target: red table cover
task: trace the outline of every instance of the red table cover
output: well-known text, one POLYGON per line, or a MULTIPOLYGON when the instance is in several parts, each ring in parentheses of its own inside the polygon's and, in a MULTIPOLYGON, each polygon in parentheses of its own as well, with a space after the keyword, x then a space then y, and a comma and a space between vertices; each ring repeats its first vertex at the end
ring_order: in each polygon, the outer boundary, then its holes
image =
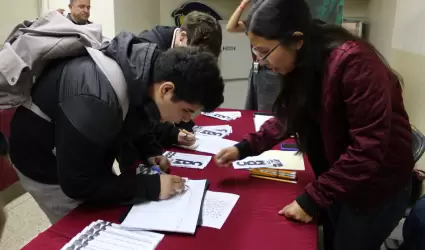
MULTIPOLYGON (((9 157, 5 156, 1 157, 0 158, 0 191, 2 191, 6 189, 11 185, 18 181, 18 177, 14 169, 13 168, 11 163, 9 157)), ((4 135, 7 139, 9 137, 10 133, 10 123, 12 119, 15 112, 15 109, 9 109, 7 110, 0 110, 0 130, 4 135)))
MULTIPOLYGON (((294 200, 296 196, 302 193, 305 185, 314 179, 314 174, 306 159, 306 170, 298 173, 299 184, 293 184, 274 181, 250 178, 247 171, 239 170, 218 168, 212 160, 204 170, 173 168, 171 173, 195 179, 207 178, 210 182, 209 190, 227 192, 240 195, 239 200, 223 226, 220 230, 203 227, 198 227, 195 235, 167 234, 156 249, 161 250, 259 250, 317 250, 317 226, 313 224, 305 225, 292 222, 277 214, 280 209, 294 200)), ((42 250, 59 249, 91 222, 100 219, 117 223, 126 208, 122 207, 95 209, 81 206, 34 239, 22 249, 29 250, 42 250)), ((203 116, 199 116, 196 120, 197 125, 222 125, 227 123, 233 126, 233 133, 227 138, 239 141, 247 133, 254 130, 253 119, 253 111, 242 111, 242 117, 233 121, 227 122, 203 116)), ((175 151, 185 152, 179 149, 175 151)))

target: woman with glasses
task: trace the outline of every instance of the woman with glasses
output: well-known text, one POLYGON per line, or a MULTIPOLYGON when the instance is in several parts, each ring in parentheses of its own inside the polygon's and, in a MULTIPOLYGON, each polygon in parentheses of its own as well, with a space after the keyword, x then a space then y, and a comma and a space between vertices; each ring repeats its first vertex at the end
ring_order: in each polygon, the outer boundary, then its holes
POLYGON ((412 154, 412 137, 408 116, 404 107, 400 80, 373 46, 348 32, 339 26, 327 24, 313 20, 307 5, 303 0, 263 0, 254 6, 247 19, 247 33, 256 53, 262 62, 282 76, 285 84, 275 103, 276 117, 265 123, 260 131, 249 135, 240 143, 217 154, 215 159, 219 165, 229 166, 232 161, 261 153, 287 138, 290 131, 294 133, 300 152, 307 155, 318 179, 306 186, 304 191, 291 204, 282 204, 282 209, 276 212, 290 220, 308 224, 318 218, 318 210, 327 210, 331 221, 331 228, 324 231, 333 232, 333 245, 335 250, 377 250, 402 217, 409 200, 411 172, 414 164, 412 154))
MULTIPOLYGON (((282 82, 282 78, 278 73, 268 69, 266 65, 259 63, 256 51, 252 50, 253 62, 249 77, 249 85, 245 105, 245 109, 250 110, 272 111, 274 101, 275 101, 280 91, 282 82)), ((240 21, 241 16, 247 5, 252 2, 254 4, 259 1, 251 0, 242 0, 241 4, 238 7, 230 18, 227 25, 227 32, 246 32, 246 21, 240 21)))

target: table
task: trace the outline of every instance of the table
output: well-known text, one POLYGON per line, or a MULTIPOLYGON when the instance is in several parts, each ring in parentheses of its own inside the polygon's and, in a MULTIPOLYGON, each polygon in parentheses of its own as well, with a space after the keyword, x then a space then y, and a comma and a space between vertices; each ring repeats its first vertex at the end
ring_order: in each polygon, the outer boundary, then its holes
MULTIPOLYGON (((294 200, 296 196, 302 193, 305 185, 314 179, 314 174, 306 159, 306 171, 298 172, 299 184, 285 183, 274 181, 250 178, 247 171, 239 170, 218 168, 212 160, 204 170, 173 168, 171 173, 195 179, 207 178, 210 182, 209 190, 233 193, 241 196, 221 230, 199 226, 195 235, 167 234, 157 248, 159 250, 174 250, 179 249, 192 250, 272 250, 276 249, 301 250, 317 250, 317 226, 312 224, 308 225, 294 223, 276 214, 280 209, 294 200)), ((42 250, 59 249, 86 226, 96 220, 101 219, 113 222, 118 222, 126 207, 116 207, 97 209, 81 206, 68 215, 34 239, 22 249, 27 250, 42 250)), ((233 133, 227 138, 239 141, 248 131, 254 131, 253 112, 249 111, 242 111, 242 117, 233 121, 227 122, 203 116, 199 116, 196 120, 197 125, 222 125, 228 123, 233 126, 233 133)), ((179 149, 174 151, 185 152, 179 149)))

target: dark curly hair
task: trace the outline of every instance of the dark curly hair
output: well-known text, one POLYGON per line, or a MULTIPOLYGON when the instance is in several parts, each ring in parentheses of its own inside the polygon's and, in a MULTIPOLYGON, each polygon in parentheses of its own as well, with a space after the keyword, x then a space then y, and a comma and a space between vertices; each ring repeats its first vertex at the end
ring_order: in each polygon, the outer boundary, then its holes
POLYGON ((224 100, 223 91, 224 93, 224 85, 218 65, 216 57, 211 53, 204 50, 202 48, 188 46, 190 47, 180 47, 174 48, 160 54, 154 64, 153 77, 153 82, 158 83, 167 81, 171 82, 175 85, 174 96, 174 101, 184 101, 193 104, 200 104, 206 112, 212 111, 221 105, 224 100))
POLYGON ((190 46, 199 46, 204 49, 208 50, 212 53, 217 57, 220 55, 222 43, 222 30, 220 25, 218 21, 212 16, 206 13, 201 12, 197 11, 193 11, 188 14, 185 18, 184 22, 181 27, 181 30, 187 33, 188 40, 187 44, 190 46))

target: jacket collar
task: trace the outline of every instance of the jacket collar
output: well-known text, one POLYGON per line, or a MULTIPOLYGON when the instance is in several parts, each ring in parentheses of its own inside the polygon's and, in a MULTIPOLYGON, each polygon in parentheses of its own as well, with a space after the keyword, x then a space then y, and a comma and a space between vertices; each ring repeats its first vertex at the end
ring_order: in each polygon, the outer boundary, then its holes
POLYGON ((84 23, 79 23, 75 21, 72 17, 70 13, 68 13, 67 17, 70 21, 74 23, 74 24, 81 25, 91 24, 93 22, 88 21, 84 23))
POLYGON ((113 39, 105 49, 105 55, 106 55, 116 61, 122 69, 124 76, 126 80, 129 94, 130 104, 137 107, 141 107, 146 105, 152 100, 149 96, 149 90, 152 84, 152 75, 153 65, 159 52, 157 49, 157 45, 150 43, 143 42, 140 38, 129 32, 121 32, 113 39))

